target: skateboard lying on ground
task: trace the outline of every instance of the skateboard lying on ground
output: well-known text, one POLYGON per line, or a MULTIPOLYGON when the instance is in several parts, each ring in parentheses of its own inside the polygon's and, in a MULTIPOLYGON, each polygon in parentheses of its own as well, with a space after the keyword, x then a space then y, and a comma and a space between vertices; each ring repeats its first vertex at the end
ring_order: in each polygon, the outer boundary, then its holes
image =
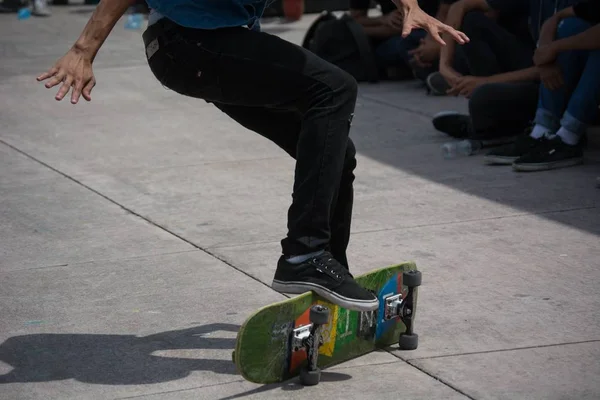
POLYGON ((355 278, 358 283, 378 295, 380 305, 378 310, 367 312, 350 311, 334 305, 312 291, 262 308, 248 318, 238 332, 236 344, 232 357, 240 374, 249 381, 263 384, 279 382, 298 376, 302 385, 316 385, 320 379, 320 369, 344 362, 380 348, 398 344, 400 349, 407 350, 417 349, 418 337, 413 331, 418 288, 421 283, 421 274, 414 263, 405 263, 376 270, 355 278))

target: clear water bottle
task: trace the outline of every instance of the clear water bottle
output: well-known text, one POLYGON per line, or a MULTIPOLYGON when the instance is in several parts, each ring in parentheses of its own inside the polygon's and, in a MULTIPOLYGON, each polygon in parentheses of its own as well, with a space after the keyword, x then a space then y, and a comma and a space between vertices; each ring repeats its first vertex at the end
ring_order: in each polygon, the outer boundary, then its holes
POLYGON ((127 16, 127 21, 126 19, 125 27, 126 29, 137 30, 141 28, 143 23, 144 19, 143 15, 139 13, 132 13, 127 16))
POLYGON ((458 157, 463 156, 469 156, 474 154, 478 151, 483 147, 481 141, 473 140, 466 139, 458 142, 453 142, 447 143, 442 146, 442 151, 444 158, 449 159, 458 157))
POLYGON ((23 20, 27 19, 31 17, 31 9, 27 7, 23 7, 25 8, 20 8, 17 13, 17 17, 19 20, 23 20))

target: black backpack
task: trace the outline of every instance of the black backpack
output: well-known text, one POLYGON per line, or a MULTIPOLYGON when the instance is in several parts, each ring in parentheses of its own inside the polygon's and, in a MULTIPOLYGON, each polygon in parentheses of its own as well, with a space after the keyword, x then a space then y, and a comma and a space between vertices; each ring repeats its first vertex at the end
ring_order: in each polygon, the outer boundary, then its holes
POLYGON ((379 78, 379 72, 369 39, 364 32, 361 26, 350 16, 346 14, 339 18, 330 12, 325 11, 320 16, 310 27, 304 39, 302 46, 327 61, 339 67, 349 73, 358 81, 378 82, 379 78))

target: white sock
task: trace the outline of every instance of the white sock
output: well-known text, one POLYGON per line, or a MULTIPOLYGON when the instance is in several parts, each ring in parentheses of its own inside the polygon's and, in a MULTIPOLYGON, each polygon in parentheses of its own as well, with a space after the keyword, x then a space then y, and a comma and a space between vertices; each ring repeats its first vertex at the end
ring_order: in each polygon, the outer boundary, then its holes
POLYGON ((538 124, 536 124, 532 130, 530 134, 531 137, 535 139, 539 139, 544 136, 548 135, 550 133, 550 129, 538 124))
POLYGON ((306 261, 311 258, 315 257, 320 255, 325 252, 322 250, 320 251, 311 253, 303 255, 292 256, 288 258, 287 259, 288 262, 292 264, 299 264, 306 261))
POLYGON ((579 135, 571 131, 570 131, 563 127, 562 127, 558 130, 557 134, 562 140, 565 143, 569 145, 575 145, 579 142, 580 138, 579 135))

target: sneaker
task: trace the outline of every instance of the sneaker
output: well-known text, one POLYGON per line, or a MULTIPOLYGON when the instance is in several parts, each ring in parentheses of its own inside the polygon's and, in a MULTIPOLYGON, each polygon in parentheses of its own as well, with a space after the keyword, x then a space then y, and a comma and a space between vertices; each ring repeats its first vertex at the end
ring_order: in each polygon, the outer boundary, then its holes
POLYGON ((560 168, 577 165, 583 163, 583 147, 581 143, 576 145, 567 145, 559 136, 555 135, 550 139, 543 141, 526 154, 518 158, 513 164, 513 169, 517 171, 539 171, 560 168))
POLYGON ((471 136, 471 130, 472 132, 470 116, 452 111, 444 111, 438 113, 433 117, 432 121, 434 128, 454 138, 461 139, 467 138, 471 136))
POLYGON ((450 88, 450 86, 440 72, 433 72, 427 76, 425 82, 428 88, 430 94, 438 96, 443 96, 447 94, 447 92, 450 88))
POLYGON ((547 140, 545 136, 539 139, 536 139, 530 136, 529 132, 525 133, 525 134, 518 136, 513 143, 502 146, 489 152, 485 155, 484 160, 486 164, 505 165, 512 165, 517 159, 530 151, 544 141, 547 140))
POLYGON ((301 294, 311 290, 331 302, 349 310, 362 311, 370 311, 378 309, 379 302, 376 296, 371 292, 357 284, 353 277, 345 267, 333 258, 329 251, 299 264, 291 264, 282 256, 279 261, 272 285, 273 289, 282 293, 301 294))

